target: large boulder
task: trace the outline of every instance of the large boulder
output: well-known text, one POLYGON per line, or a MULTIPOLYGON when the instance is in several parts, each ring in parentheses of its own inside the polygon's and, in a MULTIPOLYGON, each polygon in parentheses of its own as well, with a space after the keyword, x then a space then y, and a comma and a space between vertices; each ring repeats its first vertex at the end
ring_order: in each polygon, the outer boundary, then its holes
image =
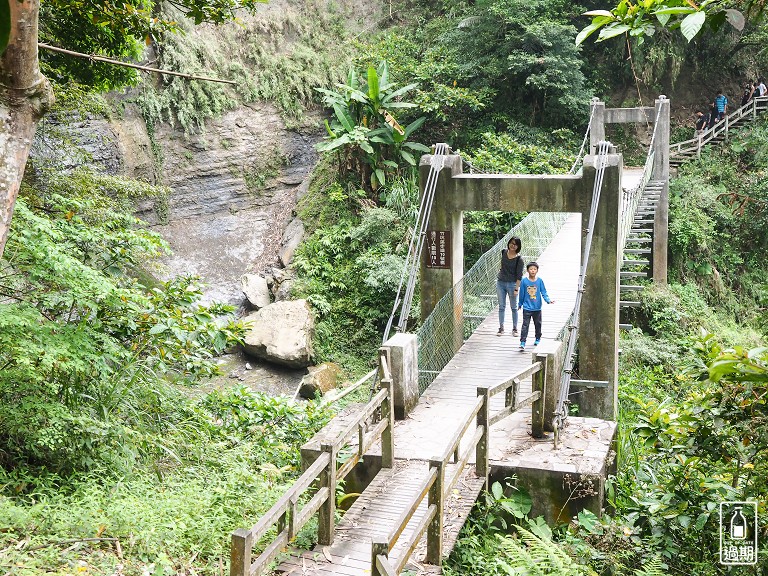
POLYGON ((244 349, 249 354, 273 363, 295 368, 303 368, 312 364, 312 339, 314 331, 314 320, 307 301, 299 300, 276 302, 246 316, 244 321, 247 331, 244 341, 244 349))
POLYGON ((267 279, 261 276, 253 274, 246 274, 241 277, 241 288, 249 303, 257 310, 265 307, 270 304, 270 292, 267 279))
POLYGON ((299 389, 299 395, 305 398, 313 399, 317 397, 325 394, 336 387, 341 373, 341 369, 339 365, 331 362, 327 362, 318 366, 308 367, 308 374, 303 377, 299 389))

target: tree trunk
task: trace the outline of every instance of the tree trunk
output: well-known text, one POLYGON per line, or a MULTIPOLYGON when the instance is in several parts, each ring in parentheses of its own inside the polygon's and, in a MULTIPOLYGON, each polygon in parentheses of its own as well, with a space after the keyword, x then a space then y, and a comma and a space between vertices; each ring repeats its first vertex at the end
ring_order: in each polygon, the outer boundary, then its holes
POLYGON ((37 123, 53 101, 53 94, 49 83, 40 73, 38 59, 38 24, 39 0, 10 0, 11 29, 9 43, 0 61, 0 258, 4 250, 13 211, 37 123))

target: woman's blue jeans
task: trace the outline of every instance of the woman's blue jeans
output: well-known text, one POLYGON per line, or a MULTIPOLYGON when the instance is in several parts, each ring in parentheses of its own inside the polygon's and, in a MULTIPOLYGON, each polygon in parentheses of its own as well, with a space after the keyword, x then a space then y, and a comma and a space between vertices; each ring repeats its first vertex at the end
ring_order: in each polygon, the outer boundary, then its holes
POLYGON ((513 328, 516 328, 518 323, 518 306, 517 299, 514 293, 516 282, 503 282, 497 279, 496 288, 499 305, 499 326, 503 326, 504 322, 507 296, 508 294, 512 314, 513 328))

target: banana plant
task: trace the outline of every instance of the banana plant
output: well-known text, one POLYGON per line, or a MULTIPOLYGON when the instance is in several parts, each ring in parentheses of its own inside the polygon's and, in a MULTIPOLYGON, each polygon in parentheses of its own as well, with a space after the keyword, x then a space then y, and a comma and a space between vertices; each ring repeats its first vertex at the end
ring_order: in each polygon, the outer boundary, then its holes
POLYGON ((382 62, 379 67, 369 66, 364 77, 351 69, 345 83, 337 84, 336 90, 316 88, 323 96, 323 103, 333 111, 331 119, 325 122, 327 138, 315 146, 320 152, 338 151, 342 159, 340 166, 342 171, 359 171, 364 181, 374 190, 386 182, 387 176, 399 172, 403 166, 416 166, 415 152, 428 152, 429 148, 421 144, 407 140, 423 124, 426 118, 419 118, 403 128, 390 111, 416 107, 414 103, 400 100, 409 92, 415 88, 417 84, 410 84, 399 88, 389 80, 389 72, 386 62, 382 62))

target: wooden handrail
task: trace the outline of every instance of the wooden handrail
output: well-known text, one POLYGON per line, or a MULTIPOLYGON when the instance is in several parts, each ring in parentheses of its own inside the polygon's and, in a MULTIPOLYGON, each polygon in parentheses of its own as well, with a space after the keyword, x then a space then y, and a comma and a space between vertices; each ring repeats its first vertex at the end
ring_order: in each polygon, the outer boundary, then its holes
POLYGON ((519 401, 517 401, 513 404, 504 408, 491 417, 489 421, 489 425, 492 425, 523 408, 533 404, 533 403, 541 398, 541 393, 537 391, 530 394, 530 395, 519 401))
POLYGON ((235 530, 232 534, 230 576, 259 576, 315 514, 319 513, 318 528, 318 541, 322 544, 331 544, 335 531, 335 496, 337 482, 345 477, 373 444, 381 437, 384 452, 386 444, 392 446, 393 408, 393 394, 391 378, 381 381, 381 389, 363 408, 357 416, 332 443, 321 445, 322 452, 289 489, 252 528, 235 530), (253 547, 277 523, 277 535, 252 563, 253 547), (357 432, 358 446, 354 455, 337 468, 337 455, 350 441, 357 432), (318 488, 307 503, 299 507, 299 499, 318 481, 318 488), (369 430, 367 422, 381 408, 382 420, 369 430))
MULTIPOLYGON (((393 566, 389 563, 388 556, 384 554, 376 554, 373 562, 374 566, 373 575, 377 574, 383 576, 397 576, 397 572, 393 566)), ((381 547, 386 546, 388 543, 380 542, 381 547)))
MULTIPOLYGON (((462 438, 469 427, 474 421, 476 416, 482 407, 484 399, 478 396, 472 409, 467 415, 461 428, 457 429, 446 448, 439 457, 440 460, 447 462, 452 454, 456 454, 462 438)), ((458 461, 458 456, 456 458, 458 461)))
POLYGON ((436 517, 437 516, 438 508, 435 504, 430 504, 424 517, 419 522, 415 528, 412 536, 409 540, 410 544, 405 552, 400 558, 395 568, 398 574, 403 569, 422 537, 436 517))
MULTIPOLYGON (((460 428, 453 436, 442 455, 430 460, 430 472, 423 481, 407 509, 399 516, 395 525, 386 539, 372 541, 372 576, 387 576, 387 569, 393 570, 397 575, 410 557, 423 534, 427 530, 427 562, 438 565, 442 563, 443 508, 445 497, 455 485, 474 451, 482 440, 487 445, 487 426, 479 425, 476 429, 470 444, 457 459, 455 472, 449 482, 445 483, 445 471, 451 456, 458 453, 461 441, 472 422, 477 420, 479 415, 487 411, 487 396, 480 396, 460 428), (422 518, 406 544, 406 551, 398 560, 395 566, 389 565, 388 555, 397 543, 401 535, 412 519, 414 514, 428 495, 429 499, 426 516, 422 518)), ((483 475, 488 475, 484 469, 483 475)))
POLYGON ((388 535, 387 540, 389 544, 389 551, 391 551, 397 543, 402 533, 405 529, 423 500, 428 494, 437 478, 437 471, 431 467, 428 476, 423 480, 417 495, 412 501, 410 507, 403 511, 398 518, 398 521, 388 535))
MULTIPOLYGON (((314 482, 318 475, 329 463, 328 454, 322 454, 300 477, 287 493, 281 497, 259 521, 256 525, 249 529, 239 529, 233 532, 231 548, 231 575, 236 576, 258 576, 288 542, 289 535, 298 532, 306 523, 311 515, 297 514, 291 513, 289 522, 285 522, 285 518, 289 511, 295 511, 295 505, 300 495, 314 482), (255 562, 251 562, 253 544, 266 534, 271 527, 277 523, 283 524, 276 537, 257 558, 255 562)), ((329 492, 317 494, 304 508, 319 506, 328 498, 329 492)))
POLYGON ((485 427, 477 427, 469 444, 465 449, 464 453, 460 457, 457 462, 457 467, 452 476, 445 484, 443 491, 445 496, 449 495, 457 483, 460 478, 464 468, 467 464, 471 455, 475 452, 480 441, 486 433, 485 427))
POLYGON ((515 381, 519 382, 523 379, 534 374, 535 372, 539 371, 542 367, 540 363, 536 362, 512 376, 507 380, 489 387, 488 388, 488 392, 490 396, 494 396, 500 392, 512 386, 515 381))
POLYGON ((336 402, 357 389, 369 380, 375 377, 378 369, 373 369, 354 383, 340 391, 339 394, 324 396, 320 406, 324 406, 336 402))

